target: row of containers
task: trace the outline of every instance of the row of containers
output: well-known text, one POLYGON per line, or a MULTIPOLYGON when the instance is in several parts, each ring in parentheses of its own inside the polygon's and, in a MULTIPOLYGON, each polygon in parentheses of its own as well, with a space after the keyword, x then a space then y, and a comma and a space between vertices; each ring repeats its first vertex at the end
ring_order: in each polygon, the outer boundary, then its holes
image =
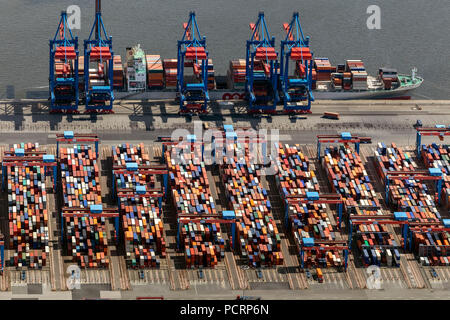
MULTIPOLYGON (((9 246, 15 250, 10 258, 9 265, 19 267, 26 267, 34 269, 39 269, 47 265, 47 257, 49 253, 49 227, 46 174, 53 166, 54 180, 56 180, 56 163, 54 157, 39 149, 39 144, 23 143, 14 145, 4 153, 2 169, 3 177, 2 183, 3 191, 7 190, 8 204, 9 246)), ((1 239, 1 259, 3 268, 3 239, 1 239)))
POLYGON ((217 213, 215 202, 211 192, 209 180, 203 156, 203 145, 196 142, 195 136, 188 136, 187 141, 167 145, 163 148, 164 156, 169 172, 169 180, 171 191, 171 195, 176 212, 177 220, 177 243, 179 250, 184 251, 186 267, 191 268, 215 267, 225 256, 225 240, 221 225, 222 219, 226 217, 226 213, 217 213))
POLYGON ((446 146, 439 146, 435 144, 422 146, 417 158, 421 161, 416 163, 414 153, 406 152, 393 143, 388 147, 383 143, 379 143, 375 155, 375 164, 378 172, 384 181, 386 189, 386 201, 396 210, 395 215, 403 215, 403 220, 407 221, 409 228, 407 239, 409 248, 418 258, 422 265, 441 265, 448 266, 450 261, 449 248, 449 233, 450 221, 442 217, 439 211, 440 204, 445 200, 448 190, 446 185, 447 173, 445 163, 445 154, 446 146))
POLYGON ((167 170, 151 164, 150 157, 143 144, 135 146, 128 144, 123 144, 119 146, 112 147, 113 174, 113 193, 117 199, 121 221, 122 232, 127 266, 131 268, 160 267, 160 258, 166 258, 166 243, 164 237, 163 212, 163 200, 165 192, 165 186, 167 179, 167 170))
MULTIPOLYGON (((344 210, 348 217, 349 246, 352 247, 352 240, 356 244, 355 249, 360 255, 363 266, 376 265, 399 266, 401 244, 396 241, 393 233, 389 231, 388 226, 391 222, 396 223, 382 208, 373 184, 359 154, 359 147, 360 139, 348 133, 342 133, 341 136, 332 137, 330 142, 341 143, 340 145, 326 147, 321 163, 325 170, 332 190, 342 196, 344 203, 344 210), (350 141, 355 142, 357 150, 353 150, 349 145, 350 141)), ((340 227, 343 221, 342 216, 338 218, 340 227)))
POLYGON ((111 233, 112 237, 117 239, 119 216, 116 208, 104 208, 100 176, 100 162, 98 158, 98 152, 99 138, 94 134, 75 134, 71 131, 66 131, 62 134, 56 134, 59 175, 62 188, 55 194, 61 198, 59 211, 61 221, 60 225, 61 239, 65 254, 72 257, 72 262, 76 263, 83 268, 108 268, 111 262, 109 248, 108 233, 111 233), (107 226, 112 218, 115 222, 112 227, 107 226), (63 144, 68 146, 59 146, 63 144))
MULTIPOLYGON (((167 185, 167 170, 153 166, 148 167, 149 157, 142 144, 136 147, 126 144, 113 148, 113 192, 117 199, 119 208, 104 208, 103 205, 98 156, 98 138, 94 135, 75 135, 70 131, 57 135, 57 149, 58 159, 39 150, 39 144, 24 143, 12 146, 10 150, 5 151, 2 164, 2 188, 8 192, 9 237, 10 248, 14 250, 9 262, 11 266, 39 269, 46 266, 49 252, 49 219, 47 190, 48 186, 48 176, 53 176, 53 181, 57 181, 59 168, 61 186, 61 239, 66 249, 65 253, 72 257, 72 261, 85 268, 104 268, 109 266, 110 260, 108 249, 108 230, 107 223, 113 217, 115 222, 113 239, 119 240, 123 239, 127 262, 130 267, 158 267, 160 262, 157 256, 165 257, 165 242, 163 237, 162 202, 165 188, 156 189, 157 182, 155 176, 163 175, 163 184, 167 185), (83 142, 95 142, 95 150, 92 145, 80 144, 60 148, 59 143, 71 143, 76 141, 83 142), (121 229, 119 234, 119 216, 121 220, 121 229)), ((3 238, 0 239, 1 259, 3 263, 3 238)), ((57 195, 56 184, 53 182, 54 191, 57 195)))
POLYGON ((107 222, 107 218, 103 212, 102 195, 100 180, 99 162, 97 158, 96 150, 93 150, 92 146, 85 144, 78 144, 68 147, 63 147, 59 148, 59 164, 61 177, 62 191, 61 225, 62 237, 63 242, 65 242, 67 250, 67 255, 72 256, 72 260, 84 268, 104 268, 109 266, 110 261, 108 249, 107 222))
POLYGON ((299 145, 293 146, 277 144, 277 156, 276 163, 277 173, 275 177, 277 188, 285 204, 285 221, 286 229, 290 230, 299 253, 302 268, 320 268, 335 267, 339 269, 346 268, 349 249, 347 239, 343 240, 334 219, 330 219, 328 207, 335 204, 337 211, 342 210, 342 200, 340 196, 320 193, 319 181, 309 159, 300 149, 299 145))
MULTIPOLYGON (((423 264, 428 265, 432 263, 449 265, 450 261, 450 235, 449 230, 440 230, 442 225, 438 225, 438 227, 433 230, 429 230, 425 232, 421 232, 417 231, 414 236, 416 240, 415 245, 416 250, 421 258, 423 264)), ((450 149, 448 145, 438 145, 435 143, 422 146, 420 154, 422 160, 426 168, 441 169, 443 176, 443 184, 440 199, 444 208, 448 209, 450 205, 449 199, 450 197, 450 170, 449 155, 450 149)), ((444 229, 450 227, 450 222, 446 219, 442 219, 442 222, 444 229)))
MULTIPOLYGON (((378 198, 374 186, 359 154, 359 144, 371 142, 371 138, 352 136, 349 132, 344 132, 339 135, 318 136, 318 157, 327 177, 331 190, 342 197, 343 209, 337 218, 339 229, 345 221, 348 231, 348 245, 353 251, 355 257, 361 257, 360 261, 364 266, 375 265, 400 266, 400 256, 401 244, 395 239, 395 235, 389 229, 389 225, 399 223, 389 214, 385 213, 378 198), (335 146, 329 146, 325 148, 323 157, 321 157, 321 143, 339 144, 335 146), (355 150, 349 145, 355 143, 355 150), (347 217, 344 222, 343 213, 347 217)), ((402 232, 407 231, 403 227, 402 232)))
POLYGON ((180 249, 185 252, 186 267, 191 268, 214 267, 225 257, 225 248, 229 246, 242 257, 242 262, 256 268, 267 266, 282 265, 284 260, 281 250, 281 237, 271 211, 272 210, 267 191, 261 184, 261 166, 253 163, 249 156, 248 144, 237 142, 237 135, 232 126, 225 125, 218 136, 213 137, 213 150, 216 150, 216 144, 220 141, 222 148, 218 153, 213 153, 215 159, 219 164, 219 174, 222 186, 225 190, 228 206, 224 211, 218 212, 210 187, 210 183, 214 183, 208 175, 204 159, 204 146, 202 142, 197 142, 194 135, 188 136, 186 141, 168 144, 164 151, 165 157, 169 170, 169 177, 173 200, 177 215, 178 230, 177 241, 180 249), (241 158, 242 154, 247 155, 241 158))

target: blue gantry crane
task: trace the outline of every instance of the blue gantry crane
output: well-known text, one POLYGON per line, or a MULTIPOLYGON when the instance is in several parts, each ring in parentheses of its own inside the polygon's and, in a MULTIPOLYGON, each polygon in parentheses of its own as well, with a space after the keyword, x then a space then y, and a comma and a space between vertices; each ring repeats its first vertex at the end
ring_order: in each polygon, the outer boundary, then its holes
POLYGON ((112 113, 114 97, 113 90, 113 58, 112 37, 108 37, 103 21, 101 11, 101 0, 96 0, 95 19, 88 40, 84 40, 84 58, 85 94, 86 112, 89 113, 112 113), (96 66, 91 68, 91 64, 96 66), (92 74, 90 70, 95 70, 92 74))
POLYGON ((299 17, 299 13, 295 12, 290 23, 284 23, 283 27, 286 32, 286 36, 285 40, 281 41, 281 58, 280 79, 282 96, 284 103, 284 112, 306 113, 310 113, 311 103, 314 99, 312 89, 313 54, 310 49, 309 44, 309 36, 305 37, 303 33, 299 17), (295 64, 295 76, 289 76, 289 62, 291 59, 295 64))
POLYGON ((178 41, 177 70, 177 92, 180 103, 180 113, 207 113, 207 105, 209 100, 209 96, 207 84, 208 74, 208 53, 206 50, 206 37, 202 37, 199 30, 196 18, 195 12, 190 12, 188 22, 183 24, 184 31, 182 39, 178 41), (190 82, 186 82, 184 70, 186 66, 193 66, 194 79, 190 82))
POLYGON ((57 30, 53 39, 49 41, 50 50, 49 63, 49 89, 50 111, 52 113, 64 112, 73 113, 77 112, 79 100, 78 56, 79 58, 78 43, 78 38, 73 36, 72 32, 68 25, 67 18, 67 13, 63 10, 57 30))
POLYGON ((371 143, 371 137, 364 137, 352 136, 352 134, 348 132, 343 132, 338 135, 317 135, 317 157, 320 162, 321 160, 321 147, 323 143, 343 143, 346 147, 350 143, 354 143, 355 146, 355 150, 359 155, 360 143, 371 143))
POLYGON ((277 104, 279 100, 278 89, 277 91, 278 76, 277 69, 279 68, 278 59, 278 54, 275 50, 275 37, 270 37, 263 11, 259 12, 257 23, 250 23, 250 27, 252 34, 250 40, 247 40, 246 49, 246 84, 245 86, 246 98, 249 102, 249 113, 275 113, 277 104))
POLYGON ((421 153, 422 149, 423 149, 421 144, 422 138, 422 136, 438 136, 440 141, 443 141, 445 136, 450 136, 450 127, 446 127, 445 125, 435 125, 435 127, 417 127, 416 130, 417 131, 416 136, 416 148, 417 156, 422 159, 422 155, 421 153))

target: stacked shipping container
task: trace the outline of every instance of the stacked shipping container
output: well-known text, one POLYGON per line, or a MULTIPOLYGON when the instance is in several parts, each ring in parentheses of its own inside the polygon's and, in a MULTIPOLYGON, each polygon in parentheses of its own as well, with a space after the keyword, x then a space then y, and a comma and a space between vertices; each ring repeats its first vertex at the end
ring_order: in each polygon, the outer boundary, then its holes
POLYGON ((179 241, 180 247, 184 249, 186 265, 189 268, 206 267, 214 267, 224 258, 225 242, 221 234, 220 224, 216 223, 210 223, 190 222, 190 218, 184 219, 181 215, 186 214, 195 217, 201 218, 206 216, 219 218, 215 206, 210 189, 205 164, 202 160, 202 154, 201 145, 197 144, 188 152, 183 152, 179 158, 170 151, 178 149, 175 146, 165 152, 165 156, 169 169, 173 200, 176 208, 180 224, 179 231, 180 236, 179 241))
POLYGON ((126 66, 127 80, 127 85, 128 91, 138 91, 145 90, 147 85, 147 68, 146 57, 145 52, 141 49, 140 44, 132 48, 127 48, 127 62, 126 66))
MULTIPOLYGON (((389 197, 398 211, 405 212, 409 221, 420 223, 440 223, 441 217, 434 200, 434 197, 430 195, 431 191, 428 185, 420 181, 412 179, 404 180, 397 180, 393 179, 390 183, 389 188, 389 197)), ((448 242, 449 237, 447 232, 430 232, 412 231, 413 250, 418 256, 422 264, 426 265, 435 264, 440 264, 445 265, 449 262, 444 260, 448 255, 448 247, 444 247, 448 242)), ((418 169, 418 165, 412 160, 412 154, 404 151, 393 143, 388 147, 383 143, 379 143, 375 154, 380 174, 384 177, 390 171, 399 171, 412 172, 418 169)))
MULTIPOLYGON (((282 198, 286 200, 286 196, 297 196, 306 197, 306 192, 319 192, 319 184, 308 158, 300 151, 299 146, 278 145, 278 157, 276 161, 277 172, 276 181, 282 198)), ((292 233, 298 249, 299 249, 303 238, 313 238, 319 240, 323 240, 332 241, 336 240, 336 226, 332 225, 327 213, 327 208, 325 204, 303 203, 298 202, 297 204, 288 204, 289 221, 292 233)), ((309 251, 305 252, 304 262, 307 267, 316 266, 322 267, 339 266, 343 266, 344 261, 338 252, 333 250, 322 250, 318 252, 309 251)))
POLYGON ((230 63, 228 72, 229 86, 230 88, 237 89, 244 89, 246 78, 246 63, 245 59, 238 59, 236 60, 231 60, 230 63))
POLYGON ((385 90, 391 90, 393 86, 397 87, 399 84, 399 80, 398 76, 397 71, 396 69, 382 68, 380 69, 379 70, 379 77, 383 83, 384 85, 385 90))
POLYGON ((450 208, 450 158, 450 147, 447 145, 438 145, 434 143, 427 146, 423 145, 421 149, 421 155, 425 165, 428 168, 440 168, 444 175, 444 180, 445 182, 443 188, 442 199, 445 204, 447 208, 450 208))
MULTIPOLYGON (((88 145, 76 145, 71 148, 61 148, 60 153, 60 160, 61 176, 63 188, 63 200, 65 208, 77 210, 78 208, 89 209, 91 205, 102 205, 99 171, 97 163, 96 153, 88 145)), ((65 217, 66 237, 68 252, 72 254, 73 262, 78 262, 80 266, 93 268, 100 267, 105 267, 109 264, 105 218, 103 217, 95 218, 89 217, 87 213, 84 217, 65 217)))
MULTIPOLYGON (((418 254, 421 264, 426 265, 449 265, 450 257, 450 236, 449 232, 424 230, 422 231, 413 232, 413 250, 418 254)), ((426 146, 422 144, 421 149, 421 156, 427 168, 438 168, 442 170, 444 178, 444 182, 442 194, 442 199, 446 208, 449 208, 450 186, 449 145, 438 145, 435 143, 426 146)))
POLYGON ((114 89, 122 89, 124 84, 124 74, 122 61, 120 55, 114 55, 113 66, 113 83, 114 89))
POLYGON ((177 83, 177 59, 164 59, 163 62, 164 75, 164 79, 165 87, 168 89, 172 89, 176 87, 177 83))
POLYGON ((237 237, 242 255, 248 259, 250 265, 256 267, 263 265, 279 265, 283 264, 283 256, 281 252, 281 238, 271 212, 272 207, 268 198, 267 192, 261 185, 260 176, 261 165, 255 164, 250 160, 250 156, 255 156, 250 154, 249 144, 227 143, 226 148, 227 155, 235 155, 231 158, 225 157, 221 169, 222 178, 224 182, 231 209, 235 212, 237 221, 237 237), (238 160, 237 154, 244 154, 244 161, 238 160))
MULTIPOLYGON (((353 215, 383 215, 379 202, 376 198, 376 193, 362 162, 360 156, 347 146, 341 146, 339 147, 330 147, 325 149, 324 164, 327 172, 328 178, 333 190, 342 195, 345 200, 345 206, 348 214, 353 215)), ((398 251, 398 245, 391 234, 387 230, 385 226, 379 226, 374 229, 371 225, 357 225, 356 242, 362 254, 363 261, 366 266, 372 264, 380 265, 382 262, 388 265, 399 264, 400 255, 398 251)))
POLYGON ((352 89, 355 90, 366 90, 368 89, 367 82, 367 78, 368 74, 367 73, 364 64, 361 60, 348 60, 347 59, 346 64, 347 71, 351 73, 352 81, 352 89))
MULTIPOLYGON (((428 193, 432 192, 426 184, 420 181, 412 179, 404 180, 394 180, 389 183, 389 196, 397 211, 406 212, 410 221, 421 222, 439 222, 441 218, 433 197, 428 193)), ((390 149, 383 143, 379 143, 375 155, 378 164, 381 169, 379 172, 383 172, 383 176, 389 171, 400 171, 411 172, 417 170, 418 166, 412 158, 411 154, 402 150, 392 143, 390 149)))
POLYGON ((314 67, 317 73, 317 81, 330 81, 331 77, 331 73, 336 71, 336 68, 331 66, 331 64, 328 58, 317 58, 315 59, 314 60, 314 67))
POLYGON ((215 90, 216 88, 215 74, 214 67, 212 59, 208 59, 207 79, 207 86, 208 90, 215 90))
MULTIPOLYGON (((9 231, 10 237, 10 247, 15 250, 10 260, 10 264, 18 267, 41 268, 46 265, 47 256, 49 253, 49 248, 48 243, 49 239, 48 222, 47 199, 44 166, 28 166, 26 167, 8 166, 6 172, 7 176, 8 200, 9 231)), ((39 144, 26 144, 14 145, 11 152, 18 148, 22 148, 26 152, 34 152, 38 151, 39 144)))
POLYGON ((164 71, 160 55, 146 55, 147 69, 147 80, 148 88, 151 89, 160 89, 164 87, 164 71))

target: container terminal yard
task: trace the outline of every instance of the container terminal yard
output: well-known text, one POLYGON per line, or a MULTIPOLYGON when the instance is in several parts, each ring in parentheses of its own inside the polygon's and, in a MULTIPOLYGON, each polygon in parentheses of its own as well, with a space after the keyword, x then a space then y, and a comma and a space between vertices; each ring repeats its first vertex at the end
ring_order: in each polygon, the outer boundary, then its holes
POLYGON ((95 18, 88 38, 81 42, 69 27, 67 13, 62 11, 56 32, 49 42, 49 89, 44 99, 13 99, 0 101, 2 185, 0 213, 0 299, 234 299, 238 296, 268 299, 448 299, 450 279, 450 171, 449 156, 450 116, 448 100, 409 100, 408 92, 420 86, 423 81, 414 67, 411 76, 398 73, 396 69, 381 67, 375 78, 368 75, 362 60, 348 60, 334 67, 327 58, 315 57, 309 37, 304 35, 297 11, 284 25, 285 39, 276 43, 269 31, 263 11, 249 24, 251 36, 246 43, 246 59, 231 60, 227 77, 217 77, 194 11, 190 12, 178 42, 176 59, 162 59, 158 54, 146 54, 140 44, 126 49, 126 59, 114 53, 113 38, 108 34, 100 0, 95 1, 95 18), (258 131, 258 137, 245 136, 258 131))
MULTIPOLYGON (((5 238, 0 298, 71 299, 93 298, 126 299, 161 297, 168 299, 218 299, 245 295, 279 299, 372 298, 446 298, 450 274, 448 266, 448 218, 447 167, 448 101, 408 100, 317 101, 310 115, 294 118, 287 115, 254 117, 214 102, 208 114, 180 118, 177 105, 172 102, 115 101, 115 115, 49 115, 47 102, 38 101, 2 101, 1 108, 3 140, 1 150, 3 179, 1 232, 5 238), (167 139, 175 129, 186 129, 193 133, 197 123, 222 131, 224 142, 241 128, 268 129, 267 149, 273 148, 269 130, 281 130, 273 162, 278 169, 274 175, 263 175, 257 165, 239 166, 232 162, 195 166, 171 161, 170 149, 176 146, 167 139), (381 290, 368 289, 368 267, 379 264, 381 290), (69 290, 72 266, 80 267, 80 289, 69 290), (324 111, 340 113, 340 120, 323 118, 324 111), (422 126, 414 126, 419 119, 422 126)), ((186 142, 191 150, 182 157, 201 159, 202 147, 191 135, 186 142)), ((226 144, 235 153, 246 143, 226 144)))

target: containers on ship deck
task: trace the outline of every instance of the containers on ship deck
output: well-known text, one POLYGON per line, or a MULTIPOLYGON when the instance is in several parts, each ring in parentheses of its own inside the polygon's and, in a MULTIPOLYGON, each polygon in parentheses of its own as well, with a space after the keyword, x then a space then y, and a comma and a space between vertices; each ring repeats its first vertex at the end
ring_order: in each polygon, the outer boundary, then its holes
POLYGON ((190 152, 184 152, 179 156, 182 158, 172 158, 172 151, 177 148, 173 145, 165 153, 166 162, 168 163, 170 184, 172 191, 172 196, 177 213, 179 226, 179 248, 185 252, 185 262, 187 268, 214 267, 224 258, 225 242, 221 234, 220 224, 196 221, 192 222, 190 217, 196 217, 201 218, 206 216, 219 218, 211 192, 209 188, 210 183, 208 180, 205 164, 202 160, 202 151, 200 145, 195 145, 190 152), (190 216, 185 219, 182 214, 190 216))
POLYGON ((131 267, 160 267, 160 261, 157 256, 165 257, 166 253, 166 244, 163 235, 163 223, 161 219, 161 214, 157 199, 142 197, 125 197, 119 199, 121 216, 124 233, 124 239, 127 264, 131 267))
MULTIPOLYGON (((96 153, 90 146, 84 145, 74 145, 72 148, 60 148, 60 162, 61 176, 63 188, 63 202, 65 208, 83 208, 88 209, 92 205, 102 205, 99 171, 97 163, 96 153)), ((107 267, 109 263, 107 243, 106 224, 105 217, 92 217, 84 216, 82 217, 65 217, 66 237, 66 241, 68 253, 72 255, 73 261, 78 263, 81 267, 95 268, 100 267, 107 267)))
POLYGON ((396 69, 388 68, 380 68, 378 74, 384 85, 385 90, 391 90, 393 86, 394 88, 398 86, 399 85, 399 81, 398 74, 396 69))
POLYGON ((164 77, 164 81, 166 89, 172 89, 176 87, 177 83, 177 59, 164 59, 163 61, 164 77))
POLYGON ((255 154, 249 155, 249 144, 230 143, 226 143, 226 155, 233 155, 233 158, 223 157, 223 163, 220 167, 221 176, 226 190, 226 194, 229 201, 229 207, 235 212, 237 221, 237 241, 239 244, 241 255, 248 260, 249 265, 256 267, 263 265, 282 265, 284 260, 281 250, 281 237, 279 233, 274 219, 271 213, 272 206, 268 198, 268 193, 262 186, 260 180, 261 176, 260 171, 262 168, 260 164, 256 164, 249 158, 256 156, 255 154), (243 158, 238 160, 237 154, 242 154, 243 158))
POLYGON ((124 85, 124 73, 122 61, 120 55, 114 55, 113 62, 113 83, 114 89, 122 89, 124 85))
MULTIPOLYGON (((49 241, 47 200, 45 171, 44 166, 8 166, 6 170, 8 201, 9 235, 10 243, 10 247, 14 248, 14 252, 10 258, 10 264, 17 267, 27 267, 37 269, 46 266, 47 258, 49 251, 48 241, 49 241)), ((29 143, 23 144, 16 144, 9 150, 13 152, 17 149, 21 149, 25 152, 39 151, 39 145, 29 143)))
MULTIPOLYGON (((141 174, 138 170, 137 172, 115 173, 116 186, 115 190, 124 189, 132 189, 131 193, 123 197, 119 197, 119 206, 124 235, 124 240, 127 265, 132 268, 153 267, 160 267, 160 262, 159 257, 166 257, 166 245, 163 235, 162 208, 159 207, 157 198, 138 195, 137 186, 145 186, 152 189, 155 188, 155 179, 154 175, 141 174)), ((112 147, 113 165, 125 167, 127 163, 135 163, 139 165, 150 165, 150 158, 142 143, 136 146, 127 143, 116 147, 112 147)))

